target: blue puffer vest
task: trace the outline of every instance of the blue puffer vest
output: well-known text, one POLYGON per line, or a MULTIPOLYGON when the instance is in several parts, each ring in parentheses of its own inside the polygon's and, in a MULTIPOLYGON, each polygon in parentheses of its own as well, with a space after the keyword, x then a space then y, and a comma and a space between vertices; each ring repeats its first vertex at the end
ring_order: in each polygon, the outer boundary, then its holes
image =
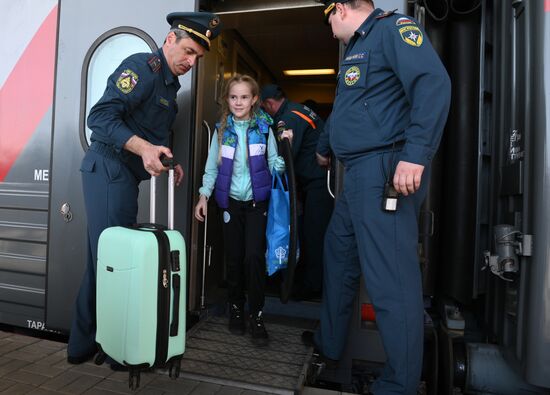
MULTIPOLYGON (((271 184, 271 174, 268 168, 266 156, 269 127, 273 122, 270 116, 261 110, 252 118, 247 132, 248 148, 248 162, 251 179, 253 196, 254 201, 257 202, 268 200, 270 196, 271 184)), ((221 162, 218 168, 218 173, 215 186, 215 198, 220 208, 227 208, 229 205, 229 194, 233 169, 234 157, 237 145, 237 135, 234 129, 233 115, 230 115, 227 120, 227 124, 222 137, 221 152, 221 162)), ((219 131, 220 124, 215 125, 219 131)))

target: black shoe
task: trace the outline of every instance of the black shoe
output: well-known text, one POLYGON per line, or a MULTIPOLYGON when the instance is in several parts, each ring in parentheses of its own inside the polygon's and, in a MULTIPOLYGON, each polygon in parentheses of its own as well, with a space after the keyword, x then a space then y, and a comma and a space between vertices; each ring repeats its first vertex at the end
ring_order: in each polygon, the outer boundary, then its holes
POLYGON ((93 351, 83 355, 79 356, 73 356, 67 355, 67 362, 70 364, 81 364, 93 359, 97 351, 98 350, 93 350, 93 351))
POLYGON ((234 334, 239 335, 244 335, 246 331, 244 315, 243 312, 243 308, 236 305, 237 304, 231 304, 230 308, 229 331, 234 334))
POLYGON ((338 360, 332 359, 324 355, 320 349, 315 342, 314 333, 315 332, 306 330, 307 331, 302 332, 301 339, 304 345, 308 347, 314 347, 314 354, 318 354, 318 358, 317 358, 316 362, 324 364, 324 367, 329 370, 333 370, 337 369, 338 365, 338 360))
POLYGON ((265 328, 262 316, 262 311, 257 312, 259 313, 249 316, 249 328, 253 343, 256 345, 261 346, 267 345, 269 336, 265 328))

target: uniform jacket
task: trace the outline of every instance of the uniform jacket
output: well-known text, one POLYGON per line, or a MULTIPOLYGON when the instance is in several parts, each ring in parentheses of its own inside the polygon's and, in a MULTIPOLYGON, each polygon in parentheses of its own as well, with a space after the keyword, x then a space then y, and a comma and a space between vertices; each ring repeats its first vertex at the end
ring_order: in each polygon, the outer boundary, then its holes
POLYGON ((169 146, 171 127, 178 109, 176 101, 177 93, 180 87, 178 77, 173 75, 168 66, 161 48, 154 53, 142 53, 134 54, 125 59, 108 79, 106 89, 102 97, 92 108, 88 117, 88 127, 92 130, 91 141, 96 141, 111 147, 130 168, 139 179, 148 179, 149 175, 144 168, 140 157, 122 149, 126 143, 134 134, 156 145, 169 146))
POLYGON ((330 120, 330 144, 338 159, 347 164, 367 153, 387 147, 397 142, 405 142, 398 160, 424 165, 429 164, 439 144, 450 104, 450 80, 444 67, 421 27, 411 17, 375 9, 359 28, 349 42, 339 71, 336 96, 330 120))
POLYGON ((293 130, 293 137, 291 146, 294 160, 294 170, 299 184, 305 188, 313 181, 323 180, 326 176, 326 171, 317 164, 316 157, 316 150, 319 138, 325 127, 324 121, 312 110, 307 106, 289 101, 285 99, 278 111, 274 116, 274 123, 276 124, 280 121, 284 122, 287 128, 293 130))

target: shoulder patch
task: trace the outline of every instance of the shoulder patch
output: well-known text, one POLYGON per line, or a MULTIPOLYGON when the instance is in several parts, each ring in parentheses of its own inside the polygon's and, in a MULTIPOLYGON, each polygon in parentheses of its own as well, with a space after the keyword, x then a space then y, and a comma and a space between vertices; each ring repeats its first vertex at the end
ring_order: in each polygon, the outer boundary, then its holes
POLYGON ((127 94, 131 92, 137 84, 139 80, 138 76, 135 72, 130 69, 125 69, 121 74, 117 80, 116 85, 119 90, 125 94, 127 94))
POLYGON ((401 37, 403 41, 409 45, 416 47, 420 47, 423 42, 423 34, 417 25, 407 25, 399 28, 399 32, 401 37))
POLYGON ((156 55, 149 58, 148 62, 147 62, 152 71, 156 73, 160 71, 161 67, 161 59, 157 56, 156 55))
POLYGON ((396 26, 406 25, 411 24, 415 24, 417 23, 409 18, 405 17, 401 17, 396 20, 396 26))
POLYGON ((397 10, 398 9, 396 9, 389 11, 385 11, 385 12, 377 16, 376 15, 376 19, 382 19, 389 16, 393 15, 397 10))

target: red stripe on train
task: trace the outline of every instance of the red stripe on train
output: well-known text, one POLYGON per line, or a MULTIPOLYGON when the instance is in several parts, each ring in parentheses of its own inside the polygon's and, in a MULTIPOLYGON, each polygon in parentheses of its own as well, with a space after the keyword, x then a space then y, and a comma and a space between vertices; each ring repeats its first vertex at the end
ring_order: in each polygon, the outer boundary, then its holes
POLYGON ((16 64, 0 91, 0 182, 2 182, 43 118, 52 105, 53 99, 57 14, 58 8, 56 5, 46 18, 16 64))
POLYGON ((546 12, 550 12, 550 0, 545 0, 545 10, 546 12))

